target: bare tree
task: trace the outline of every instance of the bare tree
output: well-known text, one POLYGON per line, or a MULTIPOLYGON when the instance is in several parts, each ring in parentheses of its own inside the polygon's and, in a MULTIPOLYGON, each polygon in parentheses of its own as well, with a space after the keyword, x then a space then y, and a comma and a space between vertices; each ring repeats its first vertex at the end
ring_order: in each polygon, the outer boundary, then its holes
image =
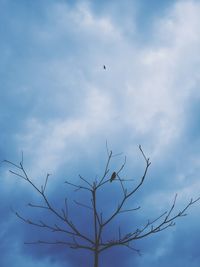
POLYGON ((151 162, 146 156, 140 145, 139 148, 145 163, 144 173, 136 186, 127 187, 127 182, 132 180, 121 178, 121 173, 124 168, 126 162, 126 158, 118 170, 111 174, 109 169, 112 158, 117 156, 107 149, 108 157, 103 175, 92 182, 79 175, 81 183, 77 184, 68 181, 64 182, 68 185, 73 187, 76 191, 83 190, 88 192, 91 203, 88 205, 82 202, 76 201, 75 202, 79 208, 89 209, 88 216, 91 216, 93 228, 92 238, 79 229, 69 216, 67 198, 65 198, 63 207, 61 210, 53 206, 46 194, 46 191, 49 175, 47 174, 44 185, 38 187, 28 175, 24 167, 23 158, 23 153, 21 162, 17 164, 7 160, 4 161, 12 166, 11 173, 29 183, 38 194, 43 202, 42 203, 44 204, 40 205, 29 203, 30 208, 44 209, 48 210, 60 223, 53 224, 46 222, 46 218, 43 218, 36 221, 26 218, 17 212, 15 212, 16 216, 24 222, 31 225, 51 231, 64 233, 67 238, 63 240, 52 240, 54 241, 41 240, 25 243, 28 244, 63 244, 68 246, 73 249, 82 249, 92 251, 94 258, 94 267, 99 267, 99 257, 102 252, 116 246, 124 246, 139 253, 141 252, 132 246, 133 241, 144 238, 148 236, 162 231, 175 225, 175 220, 186 215, 186 210, 192 205, 200 199, 198 198, 194 200, 192 199, 178 212, 174 212, 177 196, 176 194, 172 204, 169 209, 152 220, 148 219, 144 225, 136 229, 132 228, 124 233, 123 234, 120 226, 113 237, 114 238, 108 240, 103 234, 106 228, 122 213, 128 213, 140 209, 140 207, 126 209, 125 205, 144 183, 151 162), (99 193, 102 194, 104 187, 111 186, 111 182, 118 183, 121 193, 118 197, 115 208, 108 216, 104 216, 104 214, 99 207, 103 208, 99 197, 99 193))

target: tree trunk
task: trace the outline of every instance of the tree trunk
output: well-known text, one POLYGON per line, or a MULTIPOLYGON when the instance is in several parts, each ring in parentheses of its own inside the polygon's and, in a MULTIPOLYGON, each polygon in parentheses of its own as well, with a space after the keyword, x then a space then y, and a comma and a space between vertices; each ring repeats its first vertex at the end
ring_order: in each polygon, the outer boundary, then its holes
POLYGON ((98 258, 99 254, 98 256, 98 251, 94 251, 94 267, 98 267, 98 258))

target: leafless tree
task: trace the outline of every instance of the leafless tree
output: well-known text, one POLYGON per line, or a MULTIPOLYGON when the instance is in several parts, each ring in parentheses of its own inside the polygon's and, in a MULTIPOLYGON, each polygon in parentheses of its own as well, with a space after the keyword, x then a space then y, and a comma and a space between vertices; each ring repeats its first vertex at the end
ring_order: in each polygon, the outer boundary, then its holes
POLYGON ((142 147, 138 146, 144 160, 145 164, 144 172, 137 185, 133 187, 129 186, 127 188, 127 182, 131 180, 121 178, 121 173, 124 168, 126 161, 126 157, 120 168, 114 172, 110 173, 110 165, 111 161, 115 155, 107 149, 108 157, 103 175, 92 182, 79 175, 81 183, 77 184, 67 181, 65 181, 66 184, 73 187, 76 191, 83 190, 89 193, 90 205, 75 200, 78 208, 84 208, 88 210, 88 216, 92 216, 92 220, 93 232, 91 236, 86 235, 83 231, 79 229, 69 215, 67 198, 65 198, 63 208, 61 209, 55 207, 50 201, 46 193, 46 191, 49 175, 47 174, 44 184, 40 187, 37 186, 29 176, 24 168, 23 155, 20 163, 16 164, 5 159, 5 162, 12 166, 11 173, 29 183, 41 198, 43 204, 39 205, 31 203, 28 204, 31 208, 44 209, 49 211, 60 223, 50 224, 46 218, 41 218, 37 221, 30 219, 28 219, 17 212, 15 212, 16 216, 24 222, 28 224, 54 232, 62 232, 67 239, 61 240, 55 240, 51 241, 41 240, 25 243, 28 244, 63 244, 68 246, 73 249, 82 249, 92 251, 94 258, 94 267, 99 267, 99 257, 102 252, 116 246, 125 246, 139 253, 141 252, 132 246, 133 241, 144 238, 148 236, 162 231, 175 225, 175 220, 186 215, 186 210, 192 205, 200 199, 200 198, 190 200, 179 212, 175 212, 175 208, 177 196, 177 193, 169 209, 152 220, 148 219, 144 225, 136 229, 132 228, 124 233, 123 234, 120 226, 113 237, 114 238, 108 240, 103 234, 105 230, 109 225, 112 222, 122 213, 128 213, 140 209, 140 207, 126 209, 125 205, 140 188, 143 184, 147 175, 148 170, 151 163, 144 153, 142 147), (102 198, 98 196, 104 193, 105 186, 106 187, 112 186, 111 182, 118 184, 121 192, 116 201, 117 201, 115 208, 108 216, 104 216, 104 214, 99 207, 103 208, 101 202, 102 198))

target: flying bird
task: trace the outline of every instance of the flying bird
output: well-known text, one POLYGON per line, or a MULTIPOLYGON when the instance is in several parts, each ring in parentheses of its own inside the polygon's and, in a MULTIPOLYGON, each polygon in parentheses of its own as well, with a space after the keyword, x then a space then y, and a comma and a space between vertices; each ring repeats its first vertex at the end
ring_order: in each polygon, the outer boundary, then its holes
POLYGON ((103 64, 103 69, 106 70, 106 66, 104 65, 103 64))
POLYGON ((117 175, 116 172, 113 172, 111 176, 110 181, 111 182, 115 179, 117 175))

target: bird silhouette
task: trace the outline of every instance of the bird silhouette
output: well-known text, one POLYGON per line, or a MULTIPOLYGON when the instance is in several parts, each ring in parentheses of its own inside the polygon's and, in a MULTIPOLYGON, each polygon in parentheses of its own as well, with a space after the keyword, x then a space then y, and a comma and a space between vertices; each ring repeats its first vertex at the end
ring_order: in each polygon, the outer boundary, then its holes
POLYGON ((117 175, 116 172, 113 172, 111 176, 110 181, 111 182, 115 179, 117 175))
POLYGON ((104 65, 103 64, 103 69, 106 70, 106 66, 104 65))

